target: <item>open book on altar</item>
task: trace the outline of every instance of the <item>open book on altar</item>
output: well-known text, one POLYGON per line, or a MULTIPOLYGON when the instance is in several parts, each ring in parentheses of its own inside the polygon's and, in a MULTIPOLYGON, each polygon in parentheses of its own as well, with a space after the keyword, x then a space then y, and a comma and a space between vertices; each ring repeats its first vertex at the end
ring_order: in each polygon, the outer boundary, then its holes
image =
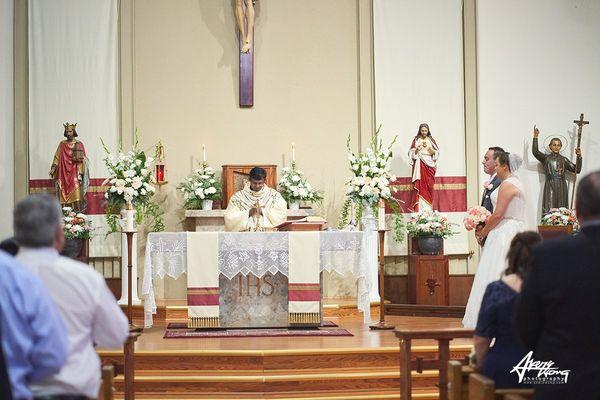
POLYGON ((319 231, 324 229, 322 228, 326 225, 327 221, 323 218, 315 216, 308 216, 298 220, 288 221, 282 223, 275 227, 276 230, 281 231, 319 231))

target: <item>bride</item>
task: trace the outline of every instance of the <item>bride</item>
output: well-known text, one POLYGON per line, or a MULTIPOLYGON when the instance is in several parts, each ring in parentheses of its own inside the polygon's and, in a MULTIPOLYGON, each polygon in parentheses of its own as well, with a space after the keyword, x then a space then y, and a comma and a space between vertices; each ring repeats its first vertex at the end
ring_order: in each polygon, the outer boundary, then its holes
POLYGON ((475 234, 480 245, 485 240, 480 259, 466 308, 463 325, 468 328, 475 328, 477 321, 480 307, 484 293, 488 284, 500 278, 502 273, 506 268, 506 256, 512 239, 518 232, 526 230, 526 201, 522 182, 514 173, 521 165, 523 161, 521 157, 515 154, 501 153, 496 157, 496 173, 502 182, 498 190, 492 191, 491 200, 494 207, 494 211, 484 228, 475 234))

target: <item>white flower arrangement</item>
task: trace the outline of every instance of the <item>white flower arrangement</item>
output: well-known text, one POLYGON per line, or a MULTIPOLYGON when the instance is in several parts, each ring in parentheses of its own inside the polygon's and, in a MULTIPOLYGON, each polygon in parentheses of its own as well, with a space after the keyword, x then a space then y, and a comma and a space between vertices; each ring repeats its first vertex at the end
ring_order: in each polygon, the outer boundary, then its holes
POLYGON ((373 137, 370 147, 367 148, 364 153, 355 154, 350 147, 350 137, 347 142, 348 154, 348 159, 350 163, 350 168, 353 175, 346 181, 346 195, 352 200, 365 206, 375 207, 380 199, 388 201, 392 199, 392 192, 389 184, 397 179, 391 172, 392 151, 391 149, 397 138, 397 135, 390 144, 384 150, 382 142, 379 138, 380 126, 373 137))
POLYGON ((221 181, 215 175, 214 169, 205 163, 202 163, 200 168, 196 170, 179 185, 178 188, 183 194, 184 200, 184 209, 201 209, 203 200, 216 200, 221 198, 221 181))
POLYGON ((362 153, 355 153, 350 146, 350 135, 347 140, 348 158, 352 175, 346 182, 346 193, 347 199, 343 206, 339 226, 341 228, 345 227, 348 222, 351 203, 358 204, 358 211, 357 218, 360 218, 363 208, 368 207, 376 211, 380 199, 392 210, 392 225, 394 238, 399 244, 403 241, 405 236, 404 221, 402 214, 403 210, 399 201, 394 198, 390 186, 391 182, 396 181, 396 176, 391 173, 392 147, 397 139, 397 135, 388 146, 384 147, 383 142, 380 138, 380 125, 373 136, 369 147, 362 153))
POLYGON ((282 168, 282 175, 278 184, 280 193, 285 200, 289 203, 297 201, 303 201, 309 203, 311 203, 322 200, 323 198, 319 191, 315 190, 307 180, 301 170, 296 169, 296 165, 293 161, 291 167, 282 168))
POLYGON ((89 239, 91 236, 92 226, 90 218, 82 213, 77 213, 70 207, 62 207, 63 215, 63 230, 66 239, 89 239))
POLYGON ((102 184, 110 186, 105 194, 107 201, 106 211, 107 221, 113 233, 117 230, 117 214, 126 204, 130 204, 136 209, 136 223, 141 224, 144 219, 152 219, 152 231, 158 231, 165 229, 160 208, 152 199, 155 192, 152 175, 154 158, 147 156, 144 151, 138 149, 138 135, 136 130, 134 148, 125 154, 120 146, 116 155, 112 155, 102 140, 104 149, 107 155, 103 160, 109 172, 109 176, 102 184))
POLYGON ((449 222, 446 216, 436 211, 430 210, 425 210, 420 212, 407 223, 407 229, 409 236, 413 237, 426 236, 430 236, 447 238, 455 234, 452 229, 455 224, 449 222))

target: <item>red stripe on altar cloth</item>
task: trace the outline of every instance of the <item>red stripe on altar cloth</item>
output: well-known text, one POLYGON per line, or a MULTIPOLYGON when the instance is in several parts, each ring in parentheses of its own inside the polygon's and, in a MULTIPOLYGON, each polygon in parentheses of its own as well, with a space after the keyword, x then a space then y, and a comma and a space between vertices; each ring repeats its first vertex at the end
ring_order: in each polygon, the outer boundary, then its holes
MULTIPOLYGON (((466 191, 466 176, 443 176, 435 178, 433 198, 433 208, 438 211, 443 212, 463 212, 467 210, 466 191)), ((391 188, 397 188, 396 192, 392 191, 394 198, 400 200, 405 213, 413 212, 411 207, 417 200, 417 192, 413 189, 412 177, 400 177, 391 183, 391 188)), ((391 213, 390 209, 386 207, 386 213, 391 213)))
POLYGON ((187 300, 188 306, 219 306, 219 294, 193 294, 187 293, 187 300))
POLYGON ((288 294, 288 301, 320 301, 320 290, 297 290, 289 289, 288 294))
MULTIPOLYGON (((87 209, 85 210, 85 214, 90 215, 101 215, 105 214, 105 200, 104 195, 109 186, 103 186, 104 178, 94 178, 90 180, 90 184, 87 194, 86 192, 87 209)), ((54 195, 56 194, 56 190, 53 179, 31 179, 29 182, 29 193, 32 194, 41 193, 54 195)))

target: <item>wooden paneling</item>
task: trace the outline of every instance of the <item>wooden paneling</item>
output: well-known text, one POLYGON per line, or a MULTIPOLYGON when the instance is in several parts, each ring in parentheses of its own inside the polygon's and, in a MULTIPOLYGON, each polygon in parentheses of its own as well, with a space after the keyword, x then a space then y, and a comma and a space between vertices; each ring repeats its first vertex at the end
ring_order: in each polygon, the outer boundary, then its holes
MULTIPOLYGON (((466 306, 467 301, 469 296, 474 277, 474 275, 449 275, 449 306, 466 306)), ((408 304, 407 281, 408 277, 405 275, 385 275, 385 286, 386 300, 393 304, 408 304)))
POLYGON ((407 275, 385 275, 385 300, 389 301, 394 304, 403 304, 407 303, 408 299, 407 294, 407 275))
POLYGON ((449 277, 450 283, 450 292, 449 305, 454 306, 466 306, 467 302, 471 289, 473 283, 474 275, 452 275, 449 277))

